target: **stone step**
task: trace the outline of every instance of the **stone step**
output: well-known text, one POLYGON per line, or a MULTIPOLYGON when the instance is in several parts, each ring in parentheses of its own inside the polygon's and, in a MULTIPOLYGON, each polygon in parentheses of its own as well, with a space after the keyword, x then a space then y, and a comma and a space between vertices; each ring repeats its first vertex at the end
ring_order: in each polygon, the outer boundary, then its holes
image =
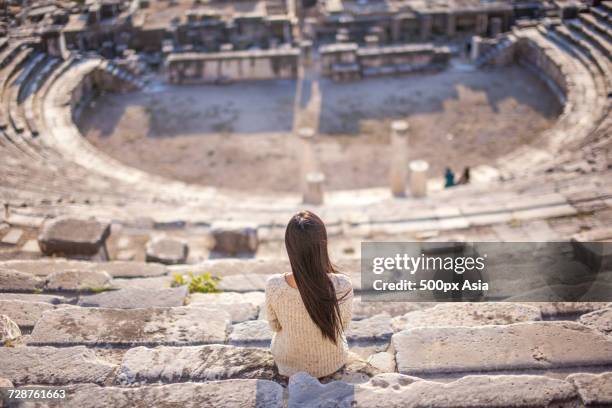
POLYGON ((463 375, 470 373, 493 373, 567 370, 571 369, 583 371, 599 367, 612 367, 612 339, 581 324, 570 322, 528 322, 501 326, 418 328, 410 329, 394 334, 392 341, 392 346, 396 352, 396 359, 399 372, 405 374, 436 377, 463 375))
POLYGON ((165 268, 158 269, 155 264, 150 267, 146 263, 116 262, 112 262, 96 263, 92 262, 62 259, 19 260, 12 260, 0 262, 0 268, 6 268, 43 277, 59 271, 72 270, 102 270, 114 277, 125 277, 156 276, 165 274, 165 268), (149 274, 149 269, 151 269, 152 274, 149 274), (145 273, 140 273, 142 269, 145 273))
POLYGON ((0 377, 10 379, 15 385, 40 384, 49 384, 64 385, 74 383, 94 383, 111 385, 117 366, 99 359, 94 351, 83 346, 61 348, 49 347, 35 347, 21 346, 19 347, 0 347, 0 377))
POLYGON ((90 307, 132 309, 155 307, 174 307, 183 306, 188 294, 188 290, 186 286, 175 288, 168 288, 153 290, 132 288, 128 289, 112 290, 97 294, 80 296, 77 303, 79 306, 90 307))
POLYGON ((612 338, 612 305, 611 307, 603 308, 581 316, 579 322, 586 326, 596 330, 607 335, 612 338))
POLYGON ((393 319, 393 328, 395 332, 417 327, 434 327, 457 326, 470 327, 490 325, 502 325, 530 321, 538 321, 542 318, 540 309, 534 306, 512 303, 442 303, 430 309, 411 312, 393 319))
POLYGON ((262 318, 262 313, 265 308, 263 306, 265 300, 265 296, 263 292, 247 292, 243 293, 229 292, 224 292, 220 293, 208 293, 210 294, 197 293, 191 294, 189 300, 189 307, 219 308, 227 311, 231 317, 232 323, 236 323, 262 318))
POLYGON ((377 408, 382 406, 392 408, 455 408, 476 407, 481 408, 576 407, 580 406, 580 399, 573 385, 566 381, 540 376, 523 375, 519 376, 506 375, 494 376, 468 376, 449 383, 442 383, 422 380, 418 378, 399 374, 379 374, 363 384, 350 384, 339 381, 324 384, 305 373, 298 373, 290 379, 288 388, 289 394, 288 407, 312 408, 325 406, 344 407, 377 408))
POLYGON ((182 383, 163 385, 152 385, 132 388, 110 387, 102 387, 92 384, 81 384, 66 387, 67 393, 67 398, 58 403, 47 403, 46 407, 87 408, 111 407, 116 408, 152 407, 214 408, 218 407, 237 408, 244 407, 267 408, 283 408, 283 387, 275 382, 264 380, 235 379, 237 380, 212 381, 201 383, 182 383))
POLYGON ((39 302, 47 303, 55 305, 64 303, 68 303, 70 299, 66 297, 57 295, 41 294, 17 293, 0 293, 0 300, 5 301, 12 301, 39 302))
POLYGON ((44 302, 33 302, 18 300, 0 300, 0 313, 7 316, 19 326, 21 330, 25 329, 27 330, 33 328, 36 323, 45 311, 65 307, 72 307, 64 304, 56 305, 44 302))
POLYGON ((36 324, 28 341, 28 345, 51 345, 64 346, 77 345, 100 346, 177 345, 195 345, 217 343, 221 344, 225 343, 230 321, 229 314, 219 309, 211 310, 200 308, 177 307, 171 308, 124 309, 88 308, 70 308, 45 311, 36 324))
POLYGON ((236 347, 229 345, 205 345, 203 346, 177 347, 161 347, 151 348, 139 347, 128 350, 122 360, 117 382, 123 385, 138 383, 170 383, 192 381, 198 382, 239 378, 244 379, 265 379, 272 380, 277 378, 278 374, 270 349, 236 347))
POLYGON ((608 372, 597 375, 585 373, 573 374, 567 377, 567 381, 571 382, 577 390, 583 403, 589 407, 599 407, 612 406, 612 372, 608 372))

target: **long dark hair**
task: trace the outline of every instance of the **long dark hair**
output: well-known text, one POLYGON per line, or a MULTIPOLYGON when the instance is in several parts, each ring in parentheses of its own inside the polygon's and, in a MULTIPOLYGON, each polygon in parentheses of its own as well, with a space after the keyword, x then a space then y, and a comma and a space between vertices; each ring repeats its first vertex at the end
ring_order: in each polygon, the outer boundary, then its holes
POLYGON ((309 315, 313 321, 320 329, 324 337, 337 344, 337 339, 343 328, 341 318, 338 298, 333 283, 329 274, 337 272, 330 260, 327 248, 327 232, 323 221, 316 215, 309 211, 302 211, 293 216, 287 226, 285 236, 285 243, 294 277, 303 302, 309 315))

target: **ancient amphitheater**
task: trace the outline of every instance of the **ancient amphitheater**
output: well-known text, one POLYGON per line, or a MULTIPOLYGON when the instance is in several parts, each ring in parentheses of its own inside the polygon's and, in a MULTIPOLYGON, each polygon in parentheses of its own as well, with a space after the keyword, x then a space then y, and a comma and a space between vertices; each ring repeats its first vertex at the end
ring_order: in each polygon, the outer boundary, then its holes
MULTIPOLYGON (((329 0, 315 4, 290 0, 224 1, 147 0, 27 1, 1 1, 3 36, 0 40, 0 318, 0 387, 60 387, 67 392, 66 400, 0 401, 0 406, 145 407, 612 407, 612 302, 542 302, 454 303, 362 302, 359 242, 368 240, 541 242, 546 241, 612 241, 612 1, 500 1, 329 0), (370 154, 371 167, 384 166, 385 177, 377 185, 359 189, 327 188, 326 175, 315 163, 319 115, 326 105, 316 98, 324 81, 344 86, 385 77, 400 81, 441 72, 465 72, 474 77, 510 67, 526 72, 552 95, 562 110, 549 127, 473 170, 471 184, 441 189, 439 173, 422 174, 417 161, 408 176, 406 149, 413 148, 411 117, 388 124, 389 155, 370 154), (298 179, 298 190, 268 191, 229 188, 201 181, 194 185, 138 169, 138 160, 128 163, 99 149, 79 131, 80 115, 105 95, 142 93, 164 84, 188 87, 239 87, 244 81, 284 80, 297 86, 289 137, 297 151, 294 173, 259 174, 252 178, 298 179), (306 374, 280 378, 269 350, 271 336, 262 307, 267 276, 289 271, 282 239, 289 216, 306 207, 318 213, 329 227, 333 257, 353 281, 356 297, 348 339, 351 350, 361 357, 324 384, 306 374), (217 277, 218 293, 193 293, 175 277, 187 273, 217 277)), ((258 171, 246 165, 237 174, 258 171)))

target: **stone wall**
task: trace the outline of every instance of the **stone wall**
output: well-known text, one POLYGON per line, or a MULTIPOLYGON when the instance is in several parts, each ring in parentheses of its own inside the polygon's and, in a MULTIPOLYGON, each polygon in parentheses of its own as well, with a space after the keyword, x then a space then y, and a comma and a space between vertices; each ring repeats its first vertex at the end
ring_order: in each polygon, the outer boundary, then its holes
POLYGON ((551 90, 557 97, 563 106, 567 97, 567 79, 564 73, 560 62, 554 59, 547 53, 547 49, 540 46, 532 41, 528 38, 521 38, 516 44, 514 55, 517 61, 521 64, 537 74, 541 79, 545 81, 551 90))
POLYGON ((389 75, 429 69, 438 69, 447 65, 450 58, 450 50, 446 47, 437 47, 431 44, 424 44, 389 46, 361 47, 354 43, 334 44, 320 47, 322 65, 321 69, 323 75, 331 77, 336 80, 347 79, 355 77, 389 75))
POLYGON ((85 106, 102 91, 117 93, 123 93, 134 89, 135 85, 121 78, 116 74, 120 73, 125 74, 125 72, 109 65, 101 64, 100 66, 74 78, 74 87, 67 92, 67 96, 71 108, 73 120, 77 120, 85 106))
POLYGON ((179 53, 171 54, 167 57, 165 66, 167 81, 171 83, 214 83, 228 81, 286 79, 297 78, 299 55, 299 50, 295 48, 286 49, 243 51, 212 53, 179 53))

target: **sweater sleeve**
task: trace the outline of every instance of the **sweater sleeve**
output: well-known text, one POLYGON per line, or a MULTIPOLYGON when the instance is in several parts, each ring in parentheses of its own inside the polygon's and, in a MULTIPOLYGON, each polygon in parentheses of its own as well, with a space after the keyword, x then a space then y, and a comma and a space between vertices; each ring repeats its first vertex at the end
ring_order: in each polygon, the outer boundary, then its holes
POLYGON ((352 307, 354 295, 353 289, 352 285, 350 281, 347 277, 341 277, 339 282, 339 286, 337 291, 338 295, 338 299, 340 308, 340 314, 342 326, 345 331, 348 330, 350 323, 352 319, 352 307))
POLYGON ((266 284, 265 297, 266 317, 270 327, 274 332, 279 332, 282 328, 274 310, 272 306, 272 299, 274 295, 274 292, 271 285, 269 281, 267 286, 266 284))
POLYGON ((348 330, 350 324, 352 319, 352 306, 354 294, 353 293, 353 288, 351 287, 344 297, 341 301, 340 305, 341 319, 342 326, 345 331, 348 330))

